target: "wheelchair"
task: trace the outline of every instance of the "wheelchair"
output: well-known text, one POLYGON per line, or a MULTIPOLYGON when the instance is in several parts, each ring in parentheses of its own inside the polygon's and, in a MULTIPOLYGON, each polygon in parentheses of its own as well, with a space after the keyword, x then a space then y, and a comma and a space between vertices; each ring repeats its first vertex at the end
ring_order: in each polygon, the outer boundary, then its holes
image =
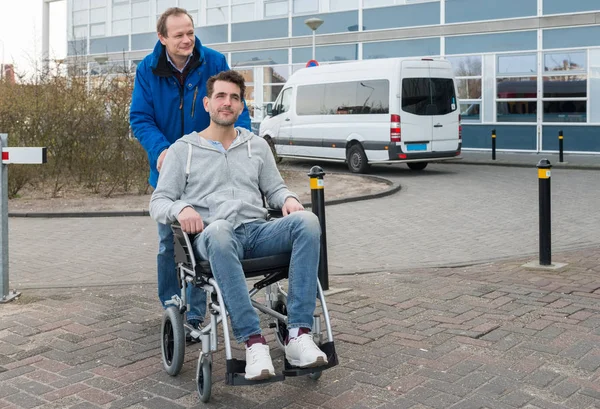
MULTIPOLYGON (((338 365, 338 360, 334 345, 330 319, 320 282, 316 296, 321 306, 321 314, 314 313, 313 322, 313 335, 315 342, 327 356, 329 362, 323 366, 307 368, 301 368, 290 365, 284 355, 284 367, 280 373, 268 379, 260 380, 246 380, 244 376, 246 361, 233 358, 231 348, 227 313, 220 288, 213 276, 209 262, 197 260, 193 252, 193 236, 184 232, 178 224, 173 224, 175 259, 182 296, 175 295, 166 304, 161 327, 161 345, 163 366, 168 374, 172 376, 178 375, 183 365, 186 342, 186 335, 201 345, 196 371, 197 391, 201 402, 208 402, 211 396, 212 380, 212 354, 218 350, 218 327, 221 323, 226 361, 226 371, 225 382, 229 385, 248 385, 283 381, 287 377, 307 375, 314 380, 320 379, 322 371, 338 365), (200 329, 194 328, 185 321, 185 313, 187 308, 186 289, 191 285, 201 288, 206 292, 210 317, 210 322, 200 329), (321 317, 325 321, 326 340, 323 336, 321 317)), ((268 315, 270 322, 269 327, 274 329, 277 346, 283 350, 285 340, 288 334, 287 325, 287 294, 280 282, 288 277, 290 253, 241 260, 246 278, 262 278, 254 284, 249 293, 253 307, 257 310, 268 315), (265 299, 264 304, 253 299, 264 287, 265 299)), ((281 212, 269 210, 270 217, 282 217, 281 212)))

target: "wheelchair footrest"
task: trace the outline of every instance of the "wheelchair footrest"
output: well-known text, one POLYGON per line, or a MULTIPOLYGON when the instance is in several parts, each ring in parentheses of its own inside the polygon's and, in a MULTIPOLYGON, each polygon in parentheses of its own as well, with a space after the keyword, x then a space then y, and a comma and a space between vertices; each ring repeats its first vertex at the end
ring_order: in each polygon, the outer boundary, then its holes
POLYGON ((261 380, 248 380, 244 377, 246 361, 244 360, 231 359, 226 361, 227 372, 226 373, 226 384, 235 386, 244 385, 251 385, 267 383, 278 382, 283 381, 286 377, 283 375, 276 375, 270 378, 261 380))
POLYGON ((333 342, 326 342, 318 347, 327 355, 328 363, 327 365, 305 368, 296 367, 289 364, 289 362, 285 359, 283 375, 287 377, 297 376, 308 375, 315 372, 319 372, 330 368, 335 366, 339 363, 334 344, 333 342))

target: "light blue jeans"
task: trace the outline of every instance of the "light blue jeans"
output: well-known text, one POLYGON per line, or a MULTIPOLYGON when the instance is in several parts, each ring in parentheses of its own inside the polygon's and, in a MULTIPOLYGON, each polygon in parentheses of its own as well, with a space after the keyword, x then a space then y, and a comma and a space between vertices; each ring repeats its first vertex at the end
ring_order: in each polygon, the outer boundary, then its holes
MULTIPOLYGON (((158 289, 159 298, 165 309, 165 302, 171 299, 173 295, 181 295, 174 257, 174 237, 170 225, 158 223, 159 243, 159 249, 157 257, 158 289)), ((192 285, 188 285, 187 290, 187 302, 190 307, 186 315, 187 321, 194 320, 203 321, 206 311, 206 295, 204 290, 197 288, 192 285)))
POLYGON ((251 303, 245 278, 240 260, 246 258, 254 258, 291 252, 287 305, 288 317, 288 328, 302 327, 312 329, 313 319, 316 302, 321 229, 317 216, 307 211, 299 211, 282 218, 269 221, 260 220, 243 224, 234 230, 230 222, 223 220, 216 221, 208 225, 202 233, 195 238, 193 246, 196 253, 201 258, 210 262, 213 274, 221 290, 231 320, 234 338, 241 343, 247 341, 250 336, 261 333, 258 316, 251 303))

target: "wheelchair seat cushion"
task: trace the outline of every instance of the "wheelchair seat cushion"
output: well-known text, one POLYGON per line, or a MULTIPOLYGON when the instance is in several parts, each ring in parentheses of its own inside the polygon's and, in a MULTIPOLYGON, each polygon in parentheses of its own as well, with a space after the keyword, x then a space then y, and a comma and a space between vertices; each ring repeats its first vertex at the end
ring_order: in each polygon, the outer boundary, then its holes
MULTIPOLYGON (((275 272, 283 271, 287 274, 289 267, 291 255, 290 253, 284 253, 270 256, 241 260, 243 270, 246 277, 252 277, 259 276, 275 272)), ((209 262, 202 260, 196 266, 196 272, 203 275, 212 276, 212 270, 209 262)))

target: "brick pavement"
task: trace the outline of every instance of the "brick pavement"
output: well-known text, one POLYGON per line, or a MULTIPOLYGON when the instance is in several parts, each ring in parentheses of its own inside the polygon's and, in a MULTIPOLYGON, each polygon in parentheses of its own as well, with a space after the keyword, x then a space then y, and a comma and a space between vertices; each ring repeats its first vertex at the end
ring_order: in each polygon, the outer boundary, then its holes
MULTIPOLYGON (((171 378, 161 368, 159 346, 160 308, 157 304, 154 285, 142 284, 84 288, 27 290, 18 301, 0 306, 0 408, 239 408, 351 408, 550 409, 561 408, 587 409, 600 408, 600 246, 553 255, 570 264, 562 272, 527 271, 520 266, 529 259, 487 263, 467 267, 391 270, 378 273, 332 276, 331 287, 350 287, 351 291, 330 296, 328 300, 341 365, 324 373, 318 382, 303 377, 258 387, 228 387, 223 383, 224 361, 222 349, 215 355, 213 398, 208 406, 200 403, 196 397, 194 378, 198 345, 187 346, 184 368, 179 377, 171 378)), ((281 365, 281 352, 273 349, 276 366, 281 365)), ((275 346, 272 333, 267 338, 275 346)))

